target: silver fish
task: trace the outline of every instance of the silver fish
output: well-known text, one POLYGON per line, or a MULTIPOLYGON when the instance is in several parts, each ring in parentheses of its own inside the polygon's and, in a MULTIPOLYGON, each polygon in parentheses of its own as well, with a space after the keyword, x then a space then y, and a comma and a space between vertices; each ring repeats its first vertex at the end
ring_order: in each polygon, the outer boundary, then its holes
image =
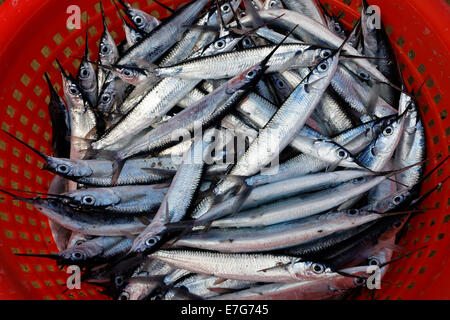
MULTIPOLYGON (((212 300, 313 300, 326 299, 341 294, 346 293, 350 290, 362 285, 363 283, 360 278, 343 276, 336 273, 328 278, 300 282, 286 283, 280 283, 264 284, 248 289, 209 298, 212 300)), ((367 266, 363 266, 355 268, 342 270, 342 271, 355 276, 361 276, 366 274, 367 266)))
POLYGON ((264 227, 240 228, 215 228, 211 229, 206 232, 202 230, 194 232, 179 239, 173 246, 178 248, 187 247, 213 251, 234 253, 245 252, 264 252, 293 247, 308 243, 314 240, 320 239, 343 230, 347 230, 360 225, 383 218, 385 215, 362 210, 350 209, 350 210, 330 212, 305 218, 287 223, 272 225, 264 227))
POLYGON ((229 254, 209 252, 182 250, 161 250, 152 254, 151 257, 165 262, 178 268, 186 269, 196 273, 205 274, 227 279, 244 280, 262 282, 291 282, 308 280, 326 277, 332 274, 332 270, 321 264, 310 262, 305 262, 298 258, 287 256, 278 256, 267 254, 229 254))

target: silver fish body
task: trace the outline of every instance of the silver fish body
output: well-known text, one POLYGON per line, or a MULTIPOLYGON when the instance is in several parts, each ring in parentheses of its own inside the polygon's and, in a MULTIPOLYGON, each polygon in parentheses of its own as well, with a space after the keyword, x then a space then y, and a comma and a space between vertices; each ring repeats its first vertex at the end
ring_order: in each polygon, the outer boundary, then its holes
POLYGON ((146 186, 121 186, 109 188, 94 188, 82 189, 62 194, 63 197, 68 197, 67 201, 71 206, 80 207, 84 210, 100 211, 104 213, 119 214, 145 215, 156 212, 162 201, 167 190, 164 185, 150 185, 146 186))
MULTIPOLYGON (((274 46, 270 46, 250 48, 245 50, 219 54, 210 57, 188 60, 172 66, 156 69, 157 76, 164 77, 177 77, 187 79, 220 79, 233 77, 259 62, 273 50, 274 46), (226 61, 234 61, 237 63, 227 64, 226 61)), ((310 50, 310 46, 301 44, 283 44, 268 62, 269 67, 267 72, 281 71, 287 65, 285 64, 292 62, 288 67, 306 67, 313 66, 318 61, 316 49, 310 50)))
POLYGON ((174 266, 192 271, 196 273, 211 275, 222 278, 229 279, 265 282, 291 282, 326 277, 331 274, 331 270, 322 265, 309 262, 301 262, 298 258, 286 256, 278 256, 266 254, 230 254, 181 250, 173 250, 167 251, 161 250, 151 255, 154 258, 163 261, 174 266))
POLYGON ((384 176, 375 178, 363 177, 356 179, 333 188, 303 196, 292 197, 286 200, 268 204, 258 208, 251 209, 241 212, 233 217, 225 218, 212 222, 212 226, 224 228, 229 227, 256 227, 276 224, 303 218, 329 210, 351 199, 368 191, 386 179, 384 176))
POLYGON ((191 233, 178 240, 174 245, 176 247, 185 247, 222 252, 236 253, 243 252, 264 252, 293 247, 308 243, 314 240, 320 239, 337 232, 345 230, 382 218, 382 215, 364 211, 352 210, 346 210, 326 213, 287 223, 272 225, 264 227, 240 228, 212 228, 206 232, 202 230, 191 233))

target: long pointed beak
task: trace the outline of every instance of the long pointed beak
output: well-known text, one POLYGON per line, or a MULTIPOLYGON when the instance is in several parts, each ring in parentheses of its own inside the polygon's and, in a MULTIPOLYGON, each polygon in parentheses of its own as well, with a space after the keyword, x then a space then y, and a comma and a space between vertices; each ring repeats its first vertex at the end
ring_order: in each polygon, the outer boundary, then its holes
POLYGON ((54 260, 58 260, 62 258, 56 254, 25 254, 15 253, 16 256, 20 256, 31 257, 45 258, 54 260))
POLYGON ((8 132, 4 130, 2 130, 2 131, 15 140, 21 144, 25 146, 41 157, 47 161, 52 157, 50 157, 48 156, 34 148, 17 138, 8 132))

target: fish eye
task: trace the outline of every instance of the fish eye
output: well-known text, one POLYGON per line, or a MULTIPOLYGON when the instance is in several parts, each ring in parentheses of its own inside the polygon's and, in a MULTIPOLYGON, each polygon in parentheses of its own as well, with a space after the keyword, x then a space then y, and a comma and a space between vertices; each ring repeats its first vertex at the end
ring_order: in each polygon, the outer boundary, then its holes
POLYGON ((215 46, 217 49, 221 49, 225 47, 225 41, 222 39, 223 40, 219 40, 215 42, 215 46))
POLYGON ((244 38, 243 40, 243 44, 246 46, 250 46, 251 44, 250 39, 248 38, 244 38))
POLYGON ((366 80, 366 81, 370 79, 370 75, 368 73, 364 72, 360 72, 359 75, 361 79, 366 80))
POLYGON ((325 63, 321 63, 318 67, 318 69, 322 72, 326 71, 328 69, 328 65, 325 63))
POLYGON ((61 173, 67 173, 69 170, 68 166, 67 166, 63 164, 64 165, 60 165, 57 167, 57 171, 61 173))
POLYGON ((136 24, 136 25, 140 26, 139 25, 143 24, 144 19, 140 16, 138 15, 134 17, 133 20, 136 24))
POLYGON ((393 227, 397 229, 401 227, 402 225, 401 221, 398 221, 394 223, 393 226, 393 227))
POLYGON ((334 30, 338 33, 340 33, 342 30, 339 24, 336 23, 334 26, 334 30))
POLYGON ((337 153, 339 157, 339 158, 343 159, 347 157, 347 152, 343 150, 338 150, 338 153, 337 153))
POLYGON ((73 86, 72 85, 69 89, 69 93, 73 95, 75 95, 79 94, 79 91, 73 86))
POLYGON ((82 260, 84 256, 81 252, 73 252, 71 255, 72 259, 75 260, 82 260))
POLYGON ((320 53, 321 58, 329 58, 327 57, 331 56, 331 51, 329 50, 322 50, 320 53))
POLYGON ((121 300, 129 300, 130 298, 130 296, 128 292, 125 292, 121 293, 121 294, 118 299, 121 300))
POLYGON ((145 241, 145 245, 149 247, 153 246, 154 245, 158 242, 159 238, 157 237, 154 237, 150 238, 145 241))
POLYGON ((365 178, 364 177, 359 177, 355 179, 352 181, 355 183, 357 183, 365 181, 365 178))
POLYGON ((324 272, 325 271, 325 267, 321 264, 315 263, 312 265, 312 269, 315 273, 320 274, 324 272))
POLYGON ((223 13, 228 13, 230 10, 230 6, 228 4, 224 4, 221 9, 223 13))
POLYGON ((103 103, 107 103, 111 101, 111 95, 108 93, 106 93, 102 95, 101 99, 103 103))
POLYGON ((90 73, 89 70, 85 69, 82 69, 80 73, 80 76, 81 74, 82 78, 86 78, 89 77, 90 73))
POLYGON ((372 266, 376 266, 380 265, 380 261, 377 258, 373 257, 368 260, 368 265, 372 266))
POLYGON ((350 209, 349 211, 348 209, 348 214, 352 216, 353 216, 359 213, 360 212, 356 209, 350 209))
POLYGON ((142 40, 142 37, 139 35, 135 37, 135 41, 138 42, 142 40))
POLYGON ((269 5, 270 7, 274 7, 277 3, 276 1, 270 1, 269 5))
POLYGON ((121 287, 119 286, 123 285, 124 281, 123 276, 116 276, 114 280, 114 283, 117 285, 115 286, 121 287))
POLYGON ((399 195, 395 197, 394 196, 393 202, 396 204, 400 204, 402 202, 403 198, 403 197, 399 195))
POLYGON ((277 87, 282 89, 286 87, 284 81, 283 81, 279 79, 275 81, 277 82, 276 83, 277 87))
POLYGON ((354 283, 359 286, 364 285, 365 283, 365 279, 363 278, 357 277, 359 278, 355 278, 354 283))
POLYGON ((256 72, 253 70, 249 71, 246 75, 246 77, 250 79, 255 77, 256 76, 256 72))
POLYGON ((123 69, 122 71, 122 75, 124 75, 126 77, 130 77, 134 74, 133 73, 131 70, 127 69, 123 69))
POLYGON ((388 127, 384 129, 383 134, 384 136, 388 136, 392 135, 393 131, 394 132, 393 128, 389 127, 388 127))
POLYGON ((95 203, 95 198, 93 196, 87 195, 82 198, 82 203, 87 205, 91 205, 95 203))
POLYGON ((109 46, 107 44, 103 43, 101 47, 101 51, 103 54, 107 54, 110 50, 109 46))

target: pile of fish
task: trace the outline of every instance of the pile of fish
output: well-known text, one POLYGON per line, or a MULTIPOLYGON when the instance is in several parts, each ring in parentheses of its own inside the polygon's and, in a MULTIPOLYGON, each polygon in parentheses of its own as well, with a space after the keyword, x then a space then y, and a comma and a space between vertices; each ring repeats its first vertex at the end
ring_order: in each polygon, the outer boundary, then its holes
POLYGON ((86 49, 77 76, 69 75, 60 64, 65 98, 60 97, 47 77, 51 96, 49 108, 53 129, 51 157, 27 146, 45 160, 44 169, 56 174, 48 193, 27 197, 5 189, 1 191, 31 204, 48 217, 59 253, 32 256, 54 259, 60 266, 77 265, 82 268, 82 282, 99 285, 104 293, 119 299, 331 299, 347 297, 354 290, 365 285, 369 276, 368 266, 377 265, 384 274, 396 251, 404 252, 395 243, 410 216, 423 212, 417 207, 435 188, 419 196, 420 183, 435 171, 424 174, 426 148, 424 127, 413 94, 407 92, 384 29, 372 28, 369 6, 365 1, 361 18, 352 30, 347 30, 320 3, 313 0, 230 0, 226 1, 194 0, 174 10, 162 5, 173 14, 161 21, 123 1, 115 2, 127 39, 117 45, 108 30, 102 8, 104 26, 97 61, 91 60, 86 31, 86 49))

